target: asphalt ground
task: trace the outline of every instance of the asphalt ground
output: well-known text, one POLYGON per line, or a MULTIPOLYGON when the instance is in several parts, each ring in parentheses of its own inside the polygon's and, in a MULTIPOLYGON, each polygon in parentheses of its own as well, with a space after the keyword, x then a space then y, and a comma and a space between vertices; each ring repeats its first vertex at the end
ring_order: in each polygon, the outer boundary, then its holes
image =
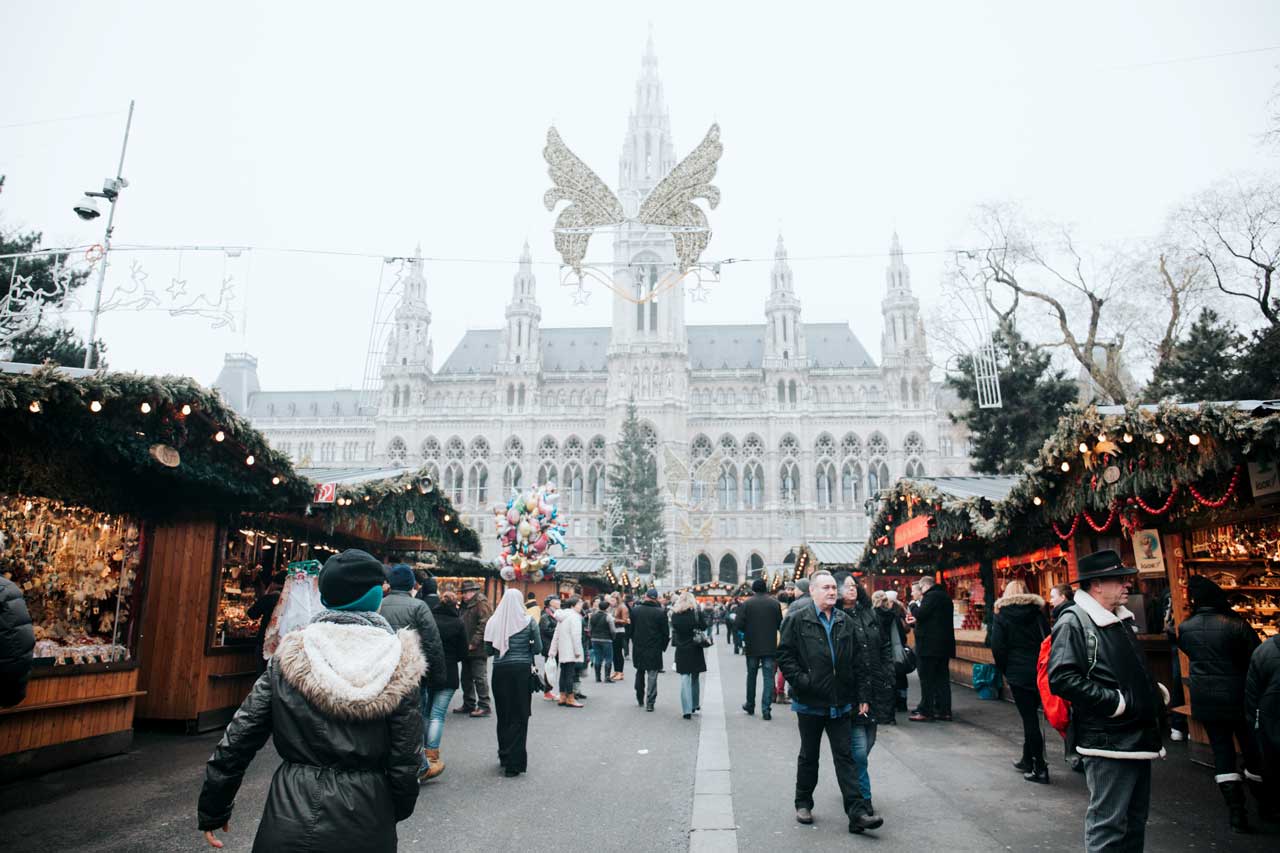
MULTIPOLYGON (((792 802, 798 736, 794 716, 787 706, 775 706, 772 722, 743 713, 745 658, 732 654, 720 635, 714 648, 724 710, 735 831, 707 835, 744 851, 843 850, 858 847, 887 851, 1081 850, 1087 793, 1082 776, 1051 760, 1052 785, 1026 784, 1009 763, 1020 755, 1020 724, 1012 704, 980 701, 970 689, 953 685, 954 723, 883 725, 870 759, 875 807, 887 822, 880 830, 850 837, 825 746, 812 827, 796 824, 792 802)), ((495 720, 449 715, 442 750, 447 772, 423 787, 414 816, 398 826, 401 850, 642 851, 685 851, 689 843, 702 721, 680 718, 677 675, 669 669, 661 676, 656 713, 647 713, 635 703, 629 666, 625 683, 598 684, 588 675, 586 709, 562 709, 535 696, 529 737, 530 770, 516 779, 503 778, 496 759, 495 720)), ((194 823, 204 763, 219 735, 186 736, 143 731, 128 754, 0 788, 0 851, 169 851, 206 849, 194 823)), ((1211 770, 1188 761, 1185 744, 1166 744, 1170 757, 1156 763, 1147 851, 1278 850, 1277 836, 1230 836, 1211 770)), ((279 760, 269 745, 251 765, 238 799, 225 850, 249 851, 270 778, 279 760)), ((1045 725, 1051 756, 1060 755, 1060 738, 1045 725)), ((718 730, 709 717, 705 732, 718 730)))

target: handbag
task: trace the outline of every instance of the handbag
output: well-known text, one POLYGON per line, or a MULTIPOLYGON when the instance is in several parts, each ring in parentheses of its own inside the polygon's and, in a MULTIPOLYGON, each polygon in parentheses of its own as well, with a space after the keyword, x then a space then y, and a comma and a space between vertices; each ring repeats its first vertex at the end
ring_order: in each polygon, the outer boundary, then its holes
MULTIPOLYGON (((903 655, 904 659, 901 670, 901 673, 905 675, 915 671, 917 667, 917 657, 914 649, 908 646, 903 646, 903 655)), ((897 669, 896 663, 894 668, 897 669)))
POLYGON ((703 648, 711 647, 714 643, 714 639, 708 632, 703 629, 695 629, 692 633, 692 640, 695 646, 703 648))
POLYGON ((530 693, 543 693, 548 691, 544 685, 542 676, 539 673, 536 664, 531 664, 531 670, 529 674, 529 687, 530 693))

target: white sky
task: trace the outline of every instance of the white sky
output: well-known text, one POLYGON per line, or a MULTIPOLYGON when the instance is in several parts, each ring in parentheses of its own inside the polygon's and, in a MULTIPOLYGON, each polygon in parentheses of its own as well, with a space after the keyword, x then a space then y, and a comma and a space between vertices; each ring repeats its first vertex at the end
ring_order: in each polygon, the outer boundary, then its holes
MULTIPOLYGON (((499 264, 429 263, 427 270, 437 366, 467 329, 500 326, 521 242, 532 244, 545 325, 607 325, 609 295, 599 290, 584 309, 558 286, 541 149, 553 121, 570 146, 613 186, 648 23, 652 21, 678 156, 687 154, 713 120, 721 124, 725 151, 716 183, 724 194, 705 259, 770 257, 779 226, 792 256, 863 254, 864 258, 792 263, 806 320, 847 319, 873 355, 880 351, 880 300, 889 234, 899 230, 922 301, 936 294, 945 250, 964 245, 975 204, 996 199, 1019 201, 1035 215, 1078 222, 1088 240, 1111 241, 1156 235, 1172 205, 1218 178, 1275 166, 1275 156, 1259 147, 1280 50, 1190 61, 1180 59, 1280 46, 1280 2, 1076 3, 1069 8, 1026 3, 838 4, 650 3, 641 10, 614 4, 207 3, 10 2, 0 4, 0 172, 9 176, 0 200, 0 222, 44 230, 47 246, 98 242, 103 222, 81 223, 69 208, 115 168, 128 100, 138 101, 115 232, 118 243, 247 245, 408 255, 419 240, 427 257, 495 259, 499 264), (106 111, 110 116, 37 124, 28 122, 106 111)), ((208 321, 152 311, 105 313, 101 326, 113 368, 189 374, 208 384, 228 351, 253 352, 266 389, 359 386, 381 260, 255 251, 225 262, 226 272, 249 285, 247 331, 212 330, 208 321)), ((770 263, 730 265, 708 303, 689 304, 689 323, 762 321, 770 263)), ((187 252, 181 269, 192 290, 216 295, 225 260, 187 252)), ((137 255, 158 291, 177 274, 178 254, 137 255)), ((108 273, 108 287, 127 281, 130 256, 122 255, 108 273)), ((608 257, 608 237, 596 237, 592 256, 608 257)))

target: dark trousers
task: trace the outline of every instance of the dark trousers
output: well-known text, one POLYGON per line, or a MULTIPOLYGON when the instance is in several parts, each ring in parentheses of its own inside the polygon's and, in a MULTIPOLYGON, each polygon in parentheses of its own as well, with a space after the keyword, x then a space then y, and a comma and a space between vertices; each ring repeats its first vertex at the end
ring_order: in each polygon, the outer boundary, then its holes
POLYGON ((731 627, 730 631, 732 639, 734 654, 738 654, 741 652, 743 644, 743 638, 741 632, 731 627))
POLYGON ((1151 761, 1084 756, 1085 774, 1090 796, 1085 819, 1085 850, 1089 853, 1112 851, 1119 853, 1139 853, 1144 849, 1146 824, 1148 819, 1151 787, 1151 761))
POLYGON ((463 694, 463 707, 470 709, 491 710, 487 673, 488 658, 482 657, 470 657, 462 660, 461 673, 461 686, 463 694))
POLYGON ((562 699, 575 691, 575 683, 577 679, 577 663, 573 661, 561 661, 559 668, 559 673, 558 686, 562 699))
POLYGON ((1024 734, 1022 759, 1027 760, 1031 759, 1044 760, 1044 740, 1040 724, 1039 712, 1041 705, 1038 689, 1010 686, 1016 707, 1021 718, 1024 734))
POLYGON ((922 693, 919 709, 926 716, 947 716, 951 715, 951 691, 949 678, 948 657, 921 656, 917 659, 922 693))
POLYGON ((615 633, 613 636, 613 669, 615 673, 619 674, 623 673, 624 668, 626 641, 625 633, 615 633))
POLYGON ((761 711, 770 714, 773 697, 774 687, 774 674, 775 660, 773 656, 759 656, 747 655, 746 660, 747 665, 746 698, 746 704, 751 710, 755 709, 756 683, 757 671, 763 670, 761 694, 761 711))
POLYGON ((1227 721, 1203 721, 1210 743, 1214 759, 1215 781, 1242 781, 1239 775, 1236 745, 1238 740, 1245 768, 1256 776, 1261 774, 1261 759, 1247 719, 1241 714, 1239 719, 1227 721), (1220 777, 1234 775, 1235 778, 1225 779, 1220 777))
POLYGON ((642 703, 652 707, 656 701, 657 689, 657 683, 659 671, 655 670, 645 671, 637 667, 634 682, 635 692, 638 703, 642 703))
POLYGON ((529 690, 529 672, 527 666, 517 665, 494 666, 492 676, 492 692, 497 721, 496 730, 500 763, 508 770, 523 771, 527 770, 527 753, 526 748, 529 718, 531 711, 531 694, 529 690))
POLYGON ((832 755, 838 784, 841 792, 846 815, 852 815, 861 800, 851 748, 851 728, 849 714, 835 718, 823 715, 796 713, 800 737, 800 751, 798 755, 794 804, 796 808, 813 808, 813 794, 819 778, 819 764, 822 735, 825 730, 832 755))

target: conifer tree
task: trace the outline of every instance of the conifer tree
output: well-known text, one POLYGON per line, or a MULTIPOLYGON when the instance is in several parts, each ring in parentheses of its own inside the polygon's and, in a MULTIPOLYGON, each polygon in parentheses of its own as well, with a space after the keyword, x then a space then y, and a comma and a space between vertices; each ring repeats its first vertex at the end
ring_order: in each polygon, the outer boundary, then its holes
POLYGON ((602 549, 608 552, 642 560, 646 571, 660 577, 666 573, 666 553, 664 531, 664 505, 657 483, 657 464, 652 450, 647 447, 633 398, 629 403, 620 438, 615 450, 615 460, 610 463, 608 477, 611 499, 619 502, 611 534, 602 541, 602 549))
POLYGON ((1205 307, 1182 340, 1176 342, 1165 359, 1157 365, 1144 395, 1149 403, 1169 398, 1182 402, 1218 401, 1235 399, 1239 392, 1241 360, 1246 340, 1231 323, 1222 319, 1214 310, 1205 307))

